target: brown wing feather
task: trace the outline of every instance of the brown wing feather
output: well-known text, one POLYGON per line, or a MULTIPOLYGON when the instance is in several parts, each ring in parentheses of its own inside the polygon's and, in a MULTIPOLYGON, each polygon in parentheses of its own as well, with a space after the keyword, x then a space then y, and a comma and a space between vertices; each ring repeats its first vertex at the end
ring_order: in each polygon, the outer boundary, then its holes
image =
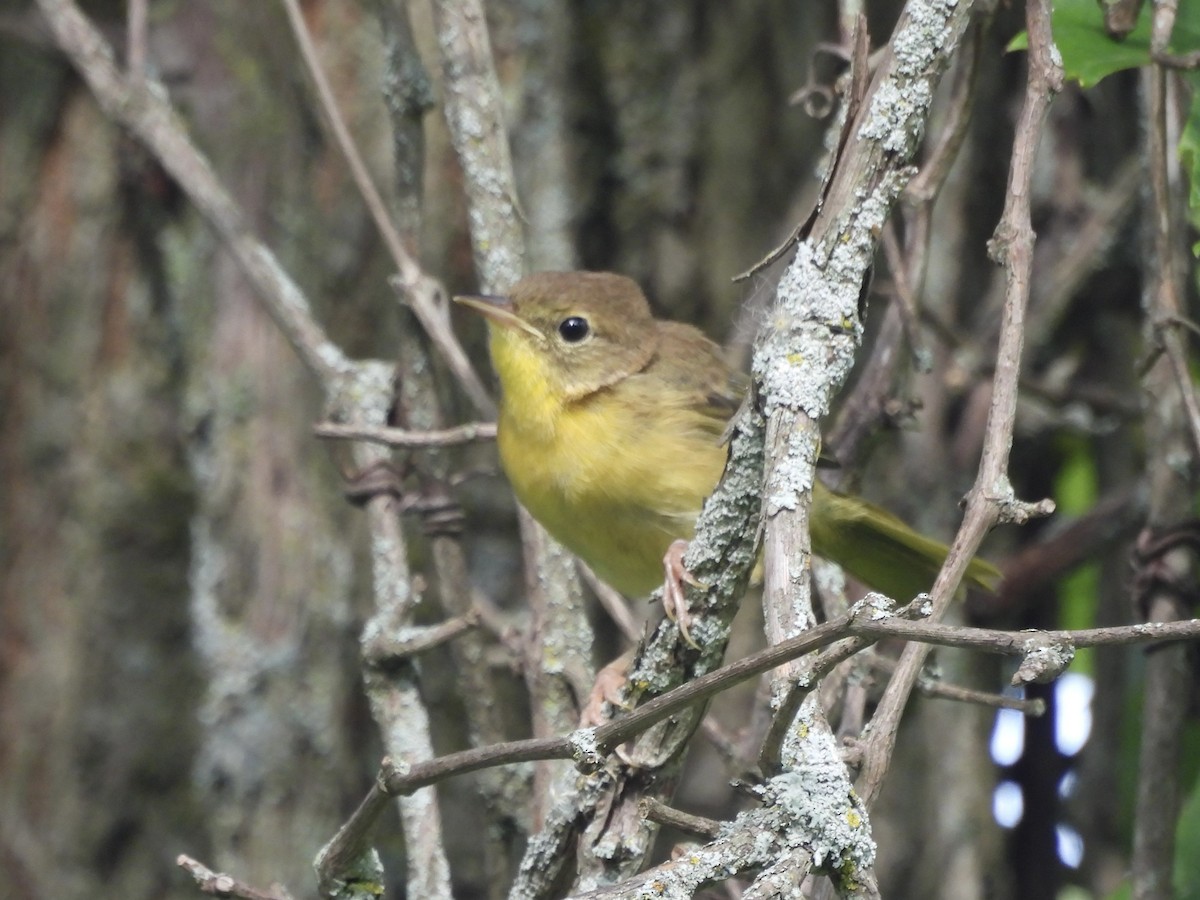
POLYGON ((747 376, 731 369, 725 361, 719 346, 693 326, 674 322, 658 322, 660 349, 646 370, 662 378, 684 397, 687 407, 709 422, 708 428, 718 436, 723 433, 725 426, 739 408, 748 385, 747 376))

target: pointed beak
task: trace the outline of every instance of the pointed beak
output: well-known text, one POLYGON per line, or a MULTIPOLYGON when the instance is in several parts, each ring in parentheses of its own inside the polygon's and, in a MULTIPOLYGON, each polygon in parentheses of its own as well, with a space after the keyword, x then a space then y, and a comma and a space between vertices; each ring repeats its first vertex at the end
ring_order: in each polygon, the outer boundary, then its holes
POLYGON ((517 315, 514 305, 510 299, 502 296, 482 295, 459 295, 452 298, 454 302, 470 308, 484 316, 492 324, 503 327, 520 329, 540 339, 542 335, 534 327, 517 315))

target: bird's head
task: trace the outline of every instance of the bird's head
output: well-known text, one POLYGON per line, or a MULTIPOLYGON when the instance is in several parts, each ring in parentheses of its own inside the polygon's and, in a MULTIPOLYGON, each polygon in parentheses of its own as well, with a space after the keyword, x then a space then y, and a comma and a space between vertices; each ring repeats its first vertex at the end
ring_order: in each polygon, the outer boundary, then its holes
POLYGON ((489 325, 493 361, 506 396, 537 389, 566 401, 582 398, 611 385, 646 367, 657 347, 658 335, 646 298, 634 280, 616 274, 591 272, 548 272, 531 275, 518 282, 507 296, 456 296, 455 301, 484 315, 489 325))

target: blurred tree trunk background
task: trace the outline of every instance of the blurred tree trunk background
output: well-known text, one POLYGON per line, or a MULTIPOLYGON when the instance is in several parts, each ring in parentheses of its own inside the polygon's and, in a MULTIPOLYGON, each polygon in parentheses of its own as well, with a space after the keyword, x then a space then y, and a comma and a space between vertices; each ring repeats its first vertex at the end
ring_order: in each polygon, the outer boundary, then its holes
MULTIPOLYGON (((370 786, 382 749, 362 695, 358 639, 371 594, 366 527, 342 493, 349 455, 312 437, 321 397, 227 253, 158 166, 106 118, 49 37, 31 3, 0 2, 0 897, 194 897, 197 890, 173 863, 184 852, 257 885, 277 880, 310 897, 312 858, 370 786)), ((534 268, 606 268, 638 279, 659 315, 699 323, 740 361, 771 291, 771 272, 730 282, 786 236, 813 203, 829 125, 789 100, 804 86, 832 85, 842 66, 817 45, 841 40, 834 4, 513 0, 488 7, 534 268)), ((1002 563, 1097 503, 1116 502, 1105 533, 1080 551, 1102 560, 1067 592, 1053 580, 958 608, 956 619, 1006 628, 1130 622, 1126 543, 1139 522, 1129 497, 1144 467, 1137 390, 1144 238, 1136 229, 1139 79, 1124 72, 1085 92, 1070 86, 1056 102, 1039 155, 1034 224, 1039 234, 1013 474, 1019 497, 1058 497, 1060 519, 1000 533, 986 552, 1002 563), (1081 247, 1080 228, 1110 208, 1095 246, 1081 247)), ((1103 897, 1126 869, 1139 651, 1118 648, 1090 656, 1092 737, 1076 760, 1057 749, 1052 719, 1027 727, 1021 760, 1000 772, 988 751, 995 715, 982 707, 918 698, 909 711, 892 774, 874 817, 884 890, 891 897, 1053 897, 1067 880, 1103 897), (1007 830, 993 818, 993 788, 1004 778, 1024 788, 1024 817, 1007 830), (1074 869, 1058 856, 1064 824, 1083 840, 1074 869)), ((147 61, 255 228, 317 305, 316 315, 350 356, 391 360, 413 322, 388 289, 389 263, 326 129, 279 5, 220 1, 151 4, 147 61)), ((1002 9, 981 31, 974 117, 934 215, 928 264, 887 410, 837 477, 929 533, 949 538, 978 460, 1003 283, 985 248, 1000 212, 1025 61, 1003 49, 1022 24, 1018 10, 1002 9)), ((344 115, 394 206, 413 200, 396 186, 386 92, 396 62, 371 4, 308 0, 303 8, 344 115)), ((488 446, 455 457, 462 470, 487 469, 461 486, 473 570, 507 622, 522 623, 515 509, 488 446)), ((422 264, 456 292, 475 287, 460 174, 436 107, 426 118, 420 237, 422 264)), ((474 782, 460 778, 438 788, 457 897, 497 896, 478 859, 474 782)), ((466 736, 448 652, 422 658, 420 678, 439 751, 461 747, 466 736)), ((721 818, 737 805, 722 758, 700 741, 676 805, 721 818)), ((1011 673, 991 657, 939 651, 945 680, 997 691, 1011 673)), ((869 304, 867 348, 898 295, 893 271, 880 259, 869 304)), ((92 2, 84 8, 119 49, 126 47, 124 3, 92 2)), ((411 21, 437 97, 437 66, 428 8, 411 3, 411 21)), ((379 835, 395 897, 402 892, 403 841, 393 820, 379 835)), ((752 689, 713 708, 730 736, 751 725, 752 689)), ((512 695, 511 732, 525 728, 519 677, 495 647, 497 678, 512 695)), ((901 3, 868 4, 874 46, 887 39, 901 3)), ((762 641, 754 601, 746 601, 739 649, 762 641)), ((486 372, 477 322, 457 323, 486 372)), ((413 521, 414 571, 424 572, 426 547, 413 521)), ((428 591, 427 618, 440 619, 436 590, 428 591)), ((597 616, 607 647, 617 646, 613 628, 597 616)), ((469 418, 469 406, 450 397, 452 415, 469 418)))

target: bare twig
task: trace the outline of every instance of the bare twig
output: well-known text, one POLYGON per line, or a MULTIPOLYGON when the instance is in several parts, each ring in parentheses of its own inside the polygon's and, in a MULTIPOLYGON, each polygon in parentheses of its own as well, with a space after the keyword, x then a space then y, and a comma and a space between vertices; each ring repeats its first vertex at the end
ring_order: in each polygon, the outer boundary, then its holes
MULTIPOLYGON (((412 5, 388 0, 373 0, 387 50, 388 72, 385 78, 385 97, 392 122, 394 176, 397 190, 396 221, 404 246, 416 249, 422 229, 422 174, 425 164, 425 116, 433 105, 433 91, 416 46, 412 5)), ((522 770, 493 770, 483 773, 471 788, 483 801, 477 822, 479 838, 476 847, 481 859, 490 899, 497 900, 512 877, 513 848, 529 834, 529 773, 522 770)), ((511 712, 503 702, 487 638, 480 630, 461 633, 449 646, 464 714, 469 745, 476 746, 503 741, 509 732, 511 712)), ((407 326, 398 339, 394 405, 388 422, 407 429, 449 435, 435 377, 437 372, 428 344, 415 326, 412 310, 402 311, 407 326)), ((441 523, 427 515, 424 523, 439 598, 445 615, 474 618, 487 603, 472 590, 461 532, 451 517, 441 523)), ((445 455, 436 450, 412 457, 421 505, 432 510, 452 504, 448 493, 454 480, 445 455)), ((468 426, 464 432, 494 438, 495 426, 468 426)), ((402 276, 390 280, 403 301, 409 293, 402 276)))
POLYGON ((535 759, 574 759, 583 766, 595 767, 602 756, 656 724, 720 692, 834 640, 850 626, 849 614, 693 680, 646 702, 630 712, 602 725, 565 736, 538 738, 448 755, 436 760, 415 763, 385 781, 387 789, 394 793, 405 793, 452 776, 490 766, 535 759))
POLYGON ((799 866, 809 860, 794 860, 781 836, 791 816, 779 816, 774 810, 753 810, 740 816, 725 834, 705 846, 703 853, 685 853, 617 884, 584 893, 572 894, 573 900, 636 900, 647 897, 692 897, 704 885, 724 881, 736 874, 762 868, 783 855, 799 866))
POLYGON ((687 832, 711 839, 717 836, 721 825, 718 821, 676 809, 654 798, 646 798, 641 801, 640 810, 645 817, 659 823, 687 832))
POLYGON ((1186 350, 1176 331, 1168 326, 1160 326, 1160 337, 1173 374, 1179 386, 1180 392, 1180 400, 1186 412, 1186 422, 1193 444, 1193 451, 1200 451, 1200 401, 1197 397, 1190 370, 1186 350))
POLYGON ((1164 54, 1170 42, 1178 10, 1179 0, 1158 0, 1152 3, 1151 36, 1151 52, 1157 54, 1164 54))
MULTIPOLYGON (((1046 702, 1040 698, 1028 699, 1010 695, 981 691, 947 683, 939 679, 922 674, 917 683, 917 689, 926 697, 972 703, 992 708, 1016 710, 1024 715, 1035 717, 1043 716, 1046 711, 1046 702)), ((896 671, 896 661, 890 657, 877 653, 872 653, 870 662, 871 666, 890 674, 896 671)))
POLYGON ((479 624, 480 614, 473 610, 466 614, 452 618, 436 626, 416 628, 396 634, 378 634, 369 642, 364 643, 362 650, 364 660, 370 664, 383 665, 426 652, 453 640, 479 624))
POLYGON ((1152 52, 1152 58, 1155 63, 1166 68, 1188 71, 1200 68, 1200 50, 1182 54, 1172 54, 1165 52, 1152 52))
POLYGON ((126 66, 131 80, 140 80, 146 72, 147 50, 148 0, 129 0, 127 15, 127 33, 126 66))
POLYGON ((906 330, 907 301, 899 299, 887 308, 871 354, 853 388, 848 395, 829 433, 828 442, 839 463, 850 469, 858 463, 870 437, 887 417, 895 381, 895 375, 902 357, 901 350, 906 330))
POLYGON ((471 423, 448 428, 431 430, 413 430, 391 427, 380 427, 354 426, 323 422, 313 426, 313 434, 320 438, 344 440, 366 441, 393 447, 408 448, 441 448, 482 441, 494 440, 496 435, 496 424, 487 422, 471 423))
POLYGON ((478 411, 485 415, 495 415, 495 406, 453 332, 443 302, 440 306, 437 299, 446 297, 444 289, 421 269, 405 245, 347 127, 321 65, 297 0, 282 0, 303 59, 316 87, 321 106, 328 119, 336 141, 345 158, 354 181, 399 272, 399 282, 414 312, 478 411))
POLYGON ((1136 485, 1100 499, 1093 508, 1045 540, 1025 546, 1014 556, 1004 561, 1002 568, 1004 577, 998 593, 971 592, 967 597, 967 609, 973 617, 987 619, 1024 609, 1039 590, 1088 560, 1096 558, 1104 548, 1112 546, 1123 538, 1131 537, 1140 522, 1144 520, 1146 508, 1146 492, 1143 485, 1136 485))
POLYGON ((525 272, 525 246, 507 135, 504 127, 499 84, 494 65, 484 11, 480 0, 438 0, 433 4, 445 82, 444 111, 464 172, 475 262, 483 293, 499 294, 509 289, 525 272))
MULTIPOLYGON (((878 72, 847 132, 854 138, 844 144, 844 155, 835 161, 822 207, 779 285, 772 329, 765 330, 756 349, 753 370, 761 393, 766 425, 766 467, 764 472, 765 572, 763 601, 770 638, 812 623, 808 538, 811 492, 819 442, 819 419, 828 413, 829 398, 846 379, 861 337, 860 298, 887 215, 912 173, 908 165, 926 122, 933 90, 968 21, 967 8, 909 3, 878 72)), ((850 818, 855 827, 839 831, 843 844, 833 852, 839 881, 873 883, 874 848, 864 808, 854 795, 831 733, 808 698, 797 709, 795 727, 778 741, 780 763, 798 773, 820 768, 827 777, 808 794, 810 828, 823 832, 850 818)), ((786 721, 779 718, 776 733, 782 733, 786 721)))
POLYGON ((275 884, 265 890, 259 890, 228 874, 215 872, 200 862, 186 855, 179 855, 176 860, 176 865, 188 872, 201 892, 217 897, 236 898, 243 900, 292 900, 292 896, 283 886, 275 884))
POLYGON ((843 465, 854 466, 866 444, 866 439, 886 416, 896 373, 902 360, 899 340, 907 335, 912 355, 919 364, 927 354, 922 344, 918 324, 920 294, 925 278, 932 209, 968 131, 977 81, 984 23, 977 17, 967 29, 955 67, 952 90, 944 123, 930 152, 899 198, 905 227, 902 248, 895 223, 889 221, 881 238, 895 286, 895 303, 889 305, 870 356, 829 432, 829 440, 843 465))
MULTIPOLYGON (((1181 291, 1174 222, 1175 216, 1171 200, 1172 190, 1168 159, 1170 142, 1167 136, 1168 96, 1167 75, 1160 67, 1152 67, 1149 74, 1148 149, 1155 226, 1152 232, 1155 264, 1151 288, 1150 321, 1153 327, 1152 342, 1164 351, 1177 384, 1174 390, 1186 413, 1184 421, 1193 442, 1192 455, 1195 460, 1200 454, 1200 404, 1191 375, 1185 344, 1180 334, 1178 323, 1185 321, 1181 291)), ((1155 4, 1155 36, 1163 28, 1166 32, 1161 38, 1164 47, 1174 20, 1174 10, 1159 9, 1172 4, 1155 4)))
POLYGON ((369 874, 373 868, 376 882, 383 869, 369 841, 374 825, 393 798, 376 783, 355 811, 317 855, 314 864, 322 894, 331 897, 341 897, 349 893, 356 899, 370 891, 349 892, 342 890, 349 880, 369 874))
MULTIPOLYGON (((388 493, 379 493, 367 500, 366 511, 370 532, 375 611, 362 630, 362 646, 369 647, 381 636, 401 633, 412 625, 418 596, 413 589, 398 500, 388 493)), ((408 758, 427 758, 433 754, 427 714, 411 666, 394 669, 366 667, 363 680, 372 714, 382 733, 383 742, 389 753, 408 758)), ((400 800, 400 815, 409 848, 406 885, 410 895, 434 898, 451 897, 449 872, 436 798, 428 791, 422 795, 400 800)), ((348 878, 360 883, 365 873, 376 872, 376 880, 383 875, 376 853, 363 850, 361 855, 349 859, 323 850, 317 861, 318 879, 322 885, 345 882, 348 878)), ((358 441, 354 446, 355 463, 364 470, 387 460, 387 450, 358 441)), ((347 418, 377 427, 382 424, 383 410, 377 407, 366 410, 352 407, 347 418)), ((362 392, 362 396, 387 396, 387 389, 378 384, 362 392)), ((378 376, 390 385, 391 368, 380 366, 378 376)))
POLYGON ((764 773, 773 774, 784 768, 783 753, 784 742, 801 706, 818 687, 821 680, 838 665, 870 646, 871 640, 859 637, 849 637, 838 641, 817 654, 790 684, 786 692, 773 703, 775 714, 765 734, 760 748, 758 761, 759 767, 764 773))
POLYGON ((959 685, 949 684, 932 678, 922 677, 917 682, 917 690, 926 697, 969 703, 989 708, 1014 710, 1031 717, 1040 717, 1046 713, 1046 701, 1041 698, 1028 699, 967 688, 959 685))

